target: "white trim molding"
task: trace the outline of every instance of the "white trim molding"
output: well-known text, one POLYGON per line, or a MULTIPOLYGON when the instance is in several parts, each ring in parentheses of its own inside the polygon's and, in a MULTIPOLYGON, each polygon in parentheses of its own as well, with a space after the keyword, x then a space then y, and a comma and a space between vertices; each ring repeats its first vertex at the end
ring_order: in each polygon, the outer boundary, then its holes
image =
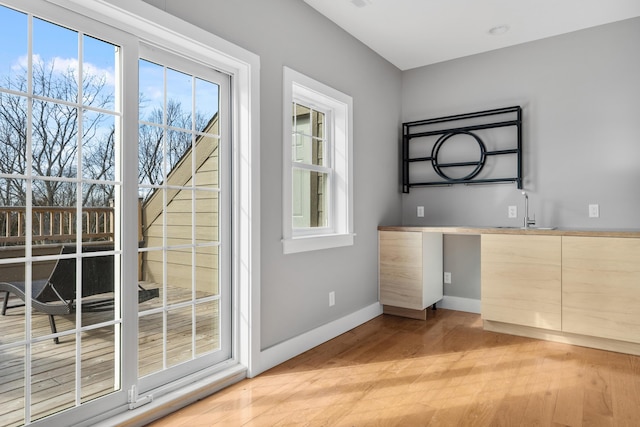
POLYGON ((465 298, 461 297, 449 296, 445 295, 441 301, 435 305, 439 308, 447 309, 480 314, 481 312, 481 301, 477 299, 465 298))
POLYGON ((260 362, 260 372, 265 371, 296 356, 338 336, 382 314, 382 305, 376 302, 353 313, 281 343, 268 348, 261 352, 260 362))

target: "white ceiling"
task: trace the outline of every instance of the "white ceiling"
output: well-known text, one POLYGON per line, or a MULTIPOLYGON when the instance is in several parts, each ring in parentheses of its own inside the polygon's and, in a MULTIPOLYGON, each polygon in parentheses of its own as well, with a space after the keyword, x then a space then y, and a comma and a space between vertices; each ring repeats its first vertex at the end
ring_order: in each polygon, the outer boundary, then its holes
POLYGON ((308 4, 402 70, 418 67, 578 30, 634 17, 640 16, 640 0, 303 0, 308 4), (507 24, 510 30, 500 35, 489 35, 490 28, 507 24))

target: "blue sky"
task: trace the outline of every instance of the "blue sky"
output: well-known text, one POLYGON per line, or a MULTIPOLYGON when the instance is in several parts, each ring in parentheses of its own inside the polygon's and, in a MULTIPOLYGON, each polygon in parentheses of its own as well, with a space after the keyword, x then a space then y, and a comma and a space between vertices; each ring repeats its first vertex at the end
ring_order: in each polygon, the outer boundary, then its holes
MULTIPOLYGON (((76 32, 36 18, 33 22, 33 61, 40 61, 48 65, 53 63, 56 70, 65 71, 70 68, 78 70, 78 37, 76 32)), ((3 42, 3 47, 0 51, 0 85, 5 86, 7 75, 16 76, 27 65, 27 15, 0 5, 0 37, 3 42)), ((85 35, 83 41, 83 73, 102 76, 106 79, 108 90, 113 90, 115 81, 115 49, 113 45, 85 35)), ((162 105, 163 95, 163 67, 141 60, 139 89, 145 100, 141 117, 146 117, 146 112, 162 105)), ((168 68, 167 73, 167 97, 181 103, 184 111, 191 114, 191 77, 168 68)), ((217 111, 218 86, 197 78, 196 83, 196 109, 210 117, 217 111)))

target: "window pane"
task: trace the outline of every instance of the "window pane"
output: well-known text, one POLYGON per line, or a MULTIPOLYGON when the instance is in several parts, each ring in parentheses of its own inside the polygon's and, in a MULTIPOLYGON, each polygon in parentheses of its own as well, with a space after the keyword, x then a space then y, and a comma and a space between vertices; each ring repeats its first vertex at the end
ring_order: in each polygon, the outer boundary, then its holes
POLYGON ((219 335, 220 327, 219 323, 220 319, 219 301, 212 301, 195 305, 196 313, 196 353, 199 355, 216 350, 220 347, 219 335))
POLYGON ((293 103, 294 107, 293 112, 293 122, 292 161, 315 165, 327 165, 325 154, 326 149, 324 137, 325 134, 324 123, 325 114, 307 107, 299 104, 293 103))
POLYGON ((82 177, 93 180, 115 180, 115 116, 87 111, 83 115, 82 166, 82 177))
POLYGON ((325 131, 324 129, 325 119, 324 121, 325 114, 318 111, 312 111, 312 120, 311 133, 313 137, 318 138, 324 138, 325 131))
POLYGON ((167 324, 170 328, 170 332, 167 336, 167 366, 169 367, 192 359, 192 307, 187 307, 171 310, 167 314, 167 324))
POLYGON ((139 59, 139 89, 140 93, 139 110, 139 120, 160 124, 163 124, 164 104, 164 67, 142 59, 139 59))
POLYGON ((0 40, 3 46, 0 52, 0 87, 8 88, 14 90, 26 92, 26 79, 27 41, 28 37, 27 30, 27 15, 2 6, 0 6, 0 36, 0 40))
POLYGON ((202 243, 217 242, 219 239, 219 196, 217 192, 207 191, 197 191, 195 194, 195 216, 196 222, 195 233, 196 243, 202 243))
POLYGON ((193 105, 193 96, 192 92, 193 78, 189 75, 167 68, 166 72, 167 90, 167 94, 166 125, 186 129, 192 129, 193 105))
MULTIPOLYGON (((152 299, 143 304, 139 304, 138 307, 140 312, 144 312, 145 310, 155 308, 162 303, 163 297, 163 250, 150 250, 141 253, 141 260, 142 270, 140 274, 140 285, 147 289, 160 289, 161 295, 156 299, 152 299)), ((157 241, 153 243, 162 243, 157 241)))
POLYGON ((33 90, 34 94, 70 102, 77 102, 78 86, 78 33, 68 29, 34 17, 33 22, 33 90))
MULTIPOLYGON (((26 124, 27 122, 27 105, 26 98, 4 93, 0 93, 0 141, 4 142, 0 146, 0 173, 26 175, 26 158, 27 136, 26 124)), ((3 202, 7 199, 8 189, 3 186, 0 189, 3 198, 3 202)))
POLYGON ((37 100, 33 100, 32 166, 34 174, 42 176, 71 178, 77 176, 78 128, 78 110, 68 105, 37 100))
MULTIPOLYGON (((195 151, 196 149, 196 166, 195 185, 199 187, 219 188, 219 138, 211 136, 199 136, 196 140, 195 151)), ((212 127, 212 131, 217 132, 217 117, 212 127)))
MULTIPOLYGON (((10 179, 0 178, 0 191, 2 195, 2 207, 0 211, 0 240, 1 246, 5 246, 24 245, 26 241, 26 234, 27 230, 26 225, 26 181, 21 179, 10 179)), ((24 256, 24 251, 7 257, 14 258, 12 257, 24 256)))
POLYGON ((89 106, 110 110, 114 110, 115 92, 115 64, 117 47, 111 44, 86 35, 83 38, 83 104, 89 106))
POLYGON ((190 190, 169 190, 167 193, 173 196, 167 200, 167 206, 165 207, 166 227, 166 244, 171 246, 182 245, 188 245, 192 243, 192 200, 193 192, 190 190))
POLYGON ((310 136, 298 134, 294 134, 293 141, 293 161, 313 165, 325 165, 325 155, 324 140, 313 138, 310 136))
MULTIPOLYGON (((138 163, 139 183, 149 185, 160 185, 163 181, 163 139, 164 132, 161 127, 148 125, 139 125, 138 158, 138 163)), ((143 190, 143 196, 146 198, 149 194, 149 190, 143 190)))
POLYGON ((114 386, 116 382, 116 373, 115 366, 116 354, 115 349, 116 347, 114 329, 118 326, 109 326, 103 328, 95 329, 82 334, 81 365, 82 379, 81 377, 82 402, 89 401, 112 392, 116 390, 114 386), (100 347, 96 346, 96 341, 101 342, 100 347))
POLYGON ((54 344, 51 339, 32 344, 32 368, 30 381, 32 385, 31 405, 32 419, 38 419, 65 409, 75 406, 75 339, 74 335, 68 335, 60 340, 60 344, 54 344))
POLYGON ((24 424, 25 390, 25 365, 26 351, 24 346, 6 349, 0 352, 0 364, 3 368, 2 379, 2 389, 6 396, 11 396, 10 400, 5 402, 0 412, 1 416, 1 422, 5 425, 18 426, 24 424))
MULTIPOLYGON (((116 278, 120 274, 115 270, 114 255, 95 255, 82 257, 82 281, 83 307, 82 326, 87 326, 116 319, 114 316, 115 311, 111 309, 115 293, 116 278)), ((99 245, 83 246, 83 253, 113 250, 114 248, 113 244, 109 242, 105 242, 99 245)), ((75 268, 75 261, 72 266, 75 268)), ((71 276, 75 279, 75 274, 71 276)))
MULTIPOLYGON (((8 304, 5 312, 0 318, 2 326, 2 332, 0 335, 0 345, 20 341, 25 339, 25 308, 22 299, 12 294, 8 294, 8 304)), ((25 282, 26 271, 24 262, 19 262, 15 263, 0 264, 0 272, 3 282, 11 284, 21 289, 26 289, 25 282)), ((24 257, 25 253, 24 246, 18 246, 11 248, 3 248, 2 253, 3 260, 9 261, 12 258, 24 257)), ((0 351, 0 360, 4 352, 0 351)), ((3 291, 1 298, 6 297, 3 291)))
POLYGON ((293 128, 294 133, 302 134, 311 135, 311 108, 298 104, 294 103, 294 107, 293 128))
POLYGON ((103 250, 113 250, 115 223, 114 201, 116 196, 116 187, 112 185, 94 183, 90 184, 86 183, 83 186, 83 196, 82 219, 81 225, 82 229, 82 238, 83 242, 111 242, 111 248, 106 248, 103 250))
POLYGON ((201 298, 219 295, 219 252, 218 247, 211 246, 196 248, 196 297, 201 298))
POLYGON ((33 234, 35 242, 44 243, 75 243, 77 235, 77 224, 76 195, 77 184, 72 182, 52 180, 34 180, 32 186, 33 220, 33 234))
POLYGON ((293 228, 328 227, 328 211, 327 207, 328 197, 327 191, 328 185, 328 174, 324 173, 294 168, 293 173, 293 228))
MULTIPOLYGON (((166 257, 167 280, 166 284, 167 302, 169 304, 177 303, 187 301, 192 299, 192 250, 188 248, 186 249, 167 250, 166 257)), ((171 329, 173 327, 170 323, 171 329)))
POLYGON ((169 130, 167 134, 167 157, 166 172, 168 185, 175 185, 180 186, 187 185, 187 181, 182 178, 185 173, 188 180, 190 180, 192 169, 191 156, 186 155, 191 151, 193 133, 187 132, 182 132, 173 130, 169 130), (174 170, 178 171, 177 167, 180 162, 180 172, 174 175, 174 170))
POLYGON ((195 130, 208 133, 215 134, 219 134, 217 115, 219 108, 218 104, 219 92, 219 85, 197 78, 196 78, 196 91, 195 95, 196 107, 196 126, 195 130))
POLYGON ((83 233, 87 235, 88 240, 113 240, 113 214, 114 216, 113 206, 116 195, 116 187, 110 184, 96 183, 82 183, 83 195, 82 203, 83 209, 83 233))
POLYGON ((139 348, 138 361, 139 376, 142 377, 163 369, 163 313, 156 313, 149 315, 140 317, 138 331, 138 344, 139 348))

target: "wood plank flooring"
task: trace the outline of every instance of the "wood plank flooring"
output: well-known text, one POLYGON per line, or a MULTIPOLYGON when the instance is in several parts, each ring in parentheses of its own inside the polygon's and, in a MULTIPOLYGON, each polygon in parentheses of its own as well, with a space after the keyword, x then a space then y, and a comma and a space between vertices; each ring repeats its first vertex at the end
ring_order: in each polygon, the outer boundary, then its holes
POLYGON ((243 381, 152 423, 151 427, 252 426, 605 426, 640 426, 640 357, 483 331, 480 315, 439 309, 425 321, 383 315, 254 378, 243 381))

